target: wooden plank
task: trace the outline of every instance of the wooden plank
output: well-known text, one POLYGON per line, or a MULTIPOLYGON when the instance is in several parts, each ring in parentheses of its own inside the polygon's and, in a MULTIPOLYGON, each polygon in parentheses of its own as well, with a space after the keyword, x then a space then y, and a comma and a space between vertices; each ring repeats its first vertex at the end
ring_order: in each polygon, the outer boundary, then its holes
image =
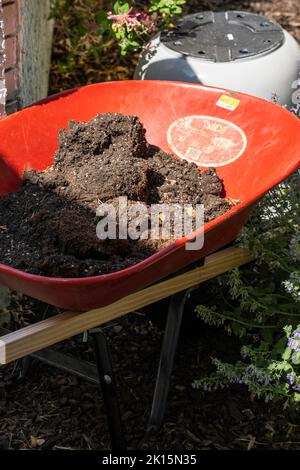
POLYGON ((181 291, 195 286, 234 268, 251 261, 251 254, 246 250, 239 248, 228 248, 211 255, 206 258, 204 266, 196 268, 182 274, 149 287, 123 298, 112 304, 83 313, 73 312, 65 312, 21 329, 1 337, 0 342, 0 364, 5 364, 59 342, 84 331, 98 326, 181 291))
MULTIPOLYGON (((91 383, 95 384, 99 384, 99 379, 96 365, 87 361, 81 360, 74 357, 68 354, 62 353, 57 351, 53 348, 45 348, 41 350, 33 353, 30 356, 30 357, 46 364, 54 367, 76 376, 84 379, 91 383)), ((7 334, 12 332, 5 328, 0 327, 0 336, 7 334)))

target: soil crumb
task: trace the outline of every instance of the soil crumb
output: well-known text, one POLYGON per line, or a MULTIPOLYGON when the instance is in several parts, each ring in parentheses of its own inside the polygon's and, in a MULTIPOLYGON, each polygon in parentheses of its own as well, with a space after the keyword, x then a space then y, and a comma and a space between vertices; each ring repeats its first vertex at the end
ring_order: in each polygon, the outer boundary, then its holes
MULTIPOLYGON (((0 262, 31 273, 59 277, 83 277, 109 273, 123 269, 139 262, 174 240, 161 238, 157 240, 143 239, 132 239, 100 240, 96 234, 96 227, 102 218, 96 216, 96 210, 100 204, 107 203, 118 209, 118 214, 122 214, 119 205, 119 196, 126 196, 128 208, 137 203, 142 203, 148 212, 152 204, 204 204, 205 209, 204 218, 206 223, 230 209, 231 203, 222 197, 223 187, 213 167, 201 173, 196 165, 183 160, 179 160, 147 142, 143 125, 137 117, 111 113, 98 115, 89 122, 69 122, 68 128, 60 130, 58 150, 55 155, 53 166, 42 172, 31 170, 25 172, 21 188, 16 192, 8 194, 0 199, 0 262)), ((116 221, 118 234, 119 217, 116 221)))

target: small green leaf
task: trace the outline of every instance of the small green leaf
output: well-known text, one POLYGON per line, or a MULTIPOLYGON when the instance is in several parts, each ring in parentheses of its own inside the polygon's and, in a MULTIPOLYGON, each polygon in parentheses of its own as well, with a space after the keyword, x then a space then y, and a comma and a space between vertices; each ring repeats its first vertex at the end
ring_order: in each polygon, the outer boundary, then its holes
POLYGON ((130 10, 130 6, 129 3, 126 3, 122 5, 120 9, 122 13, 123 14, 129 13, 127 12, 130 10))
POLYGON ((292 353, 292 349, 288 347, 287 347, 282 355, 282 359, 286 361, 288 361, 290 358, 292 353))
POLYGON ((114 2, 113 9, 115 14, 119 14, 120 6, 120 4, 118 0, 117 0, 114 2))
POLYGON ((300 352, 294 352, 292 355, 292 363, 296 365, 300 364, 300 352))
POLYGON ((295 393, 294 395, 294 399, 296 402, 300 402, 300 393, 295 393))

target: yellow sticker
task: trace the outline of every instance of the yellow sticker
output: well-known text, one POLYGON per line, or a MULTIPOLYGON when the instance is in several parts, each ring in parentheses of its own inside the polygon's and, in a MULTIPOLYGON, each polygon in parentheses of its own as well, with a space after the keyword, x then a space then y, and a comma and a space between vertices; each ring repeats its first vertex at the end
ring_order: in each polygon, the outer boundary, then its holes
POLYGON ((240 102, 240 100, 226 95, 222 95, 217 102, 216 105, 225 109, 231 110, 232 111, 236 109, 240 102))

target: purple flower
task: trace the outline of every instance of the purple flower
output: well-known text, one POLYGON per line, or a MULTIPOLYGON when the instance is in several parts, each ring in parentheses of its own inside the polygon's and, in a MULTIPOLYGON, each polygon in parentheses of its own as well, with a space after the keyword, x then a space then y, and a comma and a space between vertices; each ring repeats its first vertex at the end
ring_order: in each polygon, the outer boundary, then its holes
POLYGON ((246 348, 243 347, 240 352, 242 358, 245 359, 248 355, 246 348))
POLYGON ((290 385, 293 385, 295 382, 295 378, 293 374, 289 373, 288 375, 287 373, 287 377, 286 375, 288 381, 290 385))
POLYGON ((298 352, 300 352, 299 343, 299 341, 298 341, 293 338, 289 338, 288 343, 288 347, 290 347, 293 351, 298 352))
POLYGON ((297 331, 294 331, 292 335, 288 340, 288 347, 290 347, 293 351, 298 352, 300 352, 300 331, 296 330, 297 331))

